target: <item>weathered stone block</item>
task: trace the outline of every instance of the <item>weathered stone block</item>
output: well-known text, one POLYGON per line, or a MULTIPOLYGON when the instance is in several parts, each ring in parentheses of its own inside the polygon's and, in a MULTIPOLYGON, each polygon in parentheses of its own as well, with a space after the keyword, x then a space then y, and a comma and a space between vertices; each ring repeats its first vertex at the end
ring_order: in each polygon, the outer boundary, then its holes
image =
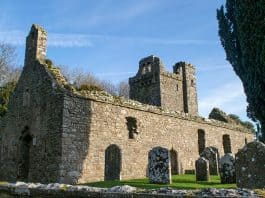
POLYGON ((171 177, 170 160, 169 153, 168 149, 160 147, 155 147, 149 152, 148 161, 149 159, 148 170, 148 175, 150 183, 167 184, 171 183, 171 177))
POLYGON ((209 161, 209 165, 210 175, 218 175, 218 150, 216 148, 212 147, 206 147, 202 153, 201 152, 200 156, 203 157, 209 161))
POLYGON ((236 155, 235 165, 236 171, 236 182, 238 187, 241 188, 265 188, 265 144, 264 144, 260 142, 250 142, 241 149, 236 155))
POLYGON ((228 183, 236 183, 235 165, 235 160, 234 156, 230 153, 226 153, 220 160, 220 164, 219 171, 221 179, 221 183, 225 184, 228 183))
POLYGON ((196 181, 208 181, 210 180, 209 165, 209 161, 203 157, 201 157, 197 160, 196 160, 195 164, 196 170, 196 181))

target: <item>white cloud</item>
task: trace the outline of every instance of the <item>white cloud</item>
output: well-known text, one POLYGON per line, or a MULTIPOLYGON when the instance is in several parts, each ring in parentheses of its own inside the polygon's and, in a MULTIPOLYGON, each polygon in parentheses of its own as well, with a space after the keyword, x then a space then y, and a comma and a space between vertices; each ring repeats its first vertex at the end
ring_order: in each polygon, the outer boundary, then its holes
MULTIPOLYGON (((84 35, 80 34, 64 34, 50 33, 52 34, 48 34, 48 46, 51 47, 91 47, 92 43, 89 37, 89 36, 84 35)), ((17 46, 25 45, 25 42, 27 34, 26 32, 20 31, 14 30, 16 31, 6 31, 0 32, 0 42, 2 42, 17 46)))
MULTIPOLYGON (((122 37, 104 35, 72 34, 50 33, 48 33, 48 46, 51 47, 89 47, 93 46, 93 43, 98 41, 111 42, 117 44, 117 42, 121 42, 129 44, 134 44, 138 43, 143 44, 168 45, 197 45, 212 44, 216 44, 217 42, 213 40, 195 40, 191 39, 187 40, 180 40, 171 38, 158 38, 136 37, 132 37, 120 36, 122 37)), ((28 33, 18 30, 14 30, 12 31, 4 31, 0 32, 0 42, 8 43, 16 46, 20 46, 25 44, 25 40, 28 33)))
POLYGON ((48 46, 53 47, 91 47, 92 45, 92 43, 89 37, 85 35, 79 34, 57 34, 53 33, 55 34, 50 34, 48 37, 48 46))
POLYGON ((240 114, 244 114, 246 109, 245 95, 243 89, 243 88, 240 82, 230 82, 232 83, 227 83, 220 87, 217 87, 215 90, 209 91, 209 95, 206 96, 201 99, 199 99, 199 108, 201 115, 207 117, 212 108, 215 107, 221 108, 223 110, 228 113, 240 114))

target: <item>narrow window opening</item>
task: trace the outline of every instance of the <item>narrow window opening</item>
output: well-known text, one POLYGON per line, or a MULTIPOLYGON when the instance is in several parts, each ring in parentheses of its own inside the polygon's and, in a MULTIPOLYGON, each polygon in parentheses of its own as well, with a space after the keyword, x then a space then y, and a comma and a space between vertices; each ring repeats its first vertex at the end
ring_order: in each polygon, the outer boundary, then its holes
POLYGON ((23 106, 25 107, 30 105, 30 96, 29 89, 26 89, 23 93, 23 106))
POLYGON ((136 139, 136 138, 138 134, 139 133, 137 129, 138 129, 137 124, 137 119, 134 117, 126 117, 127 123, 126 122, 127 126, 127 127, 129 134, 129 139, 136 139))
POLYGON ((223 135, 223 147, 225 155, 227 153, 232 153, 231 143, 230 136, 228 134, 224 134, 226 135, 223 135))
POLYGON ((205 138, 205 131, 203 129, 199 129, 198 132, 198 145, 199 155, 202 153, 205 148, 205 141, 206 143, 205 138))

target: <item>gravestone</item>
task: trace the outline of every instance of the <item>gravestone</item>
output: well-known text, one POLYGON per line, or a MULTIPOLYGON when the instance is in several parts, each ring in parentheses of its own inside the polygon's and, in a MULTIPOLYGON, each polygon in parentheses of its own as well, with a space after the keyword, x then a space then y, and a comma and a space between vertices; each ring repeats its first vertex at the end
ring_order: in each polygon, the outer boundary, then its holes
POLYGON ((242 188, 265 188, 265 144, 264 144, 260 142, 250 142, 243 147, 243 149, 239 150, 235 157, 236 179, 237 187, 242 188))
POLYGON ((149 152, 148 159, 148 175, 150 183, 163 184, 167 184, 171 183, 171 175, 170 162, 170 158, 168 149, 160 147, 155 147, 149 152))
POLYGON ((195 161, 196 175, 196 181, 209 181, 210 177, 208 176, 210 175, 209 172, 209 161, 203 157, 201 157, 195 161))
POLYGON ((219 162, 218 155, 218 150, 216 148, 212 147, 206 147, 200 155, 202 157, 203 157, 209 161, 209 167, 210 175, 218 175, 218 160, 219 162))
POLYGON ((230 153, 226 153, 220 160, 220 164, 219 171, 221 179, 221 183, 224 184, 236 183, 235 163, 235 159, 233 155, 230 153))

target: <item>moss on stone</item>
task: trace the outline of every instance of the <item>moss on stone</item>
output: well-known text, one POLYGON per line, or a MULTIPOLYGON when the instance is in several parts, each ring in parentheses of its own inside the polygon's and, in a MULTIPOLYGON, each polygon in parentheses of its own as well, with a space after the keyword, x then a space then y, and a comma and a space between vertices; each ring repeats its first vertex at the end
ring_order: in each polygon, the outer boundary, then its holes
POLYGON ((96 85, 90 84, 84 84, 80 85, 77 89, 76 87, 77 91, 83 91, 81 90, 88 91, 102 91, 104 90, 100 87, 96 85))
POLYGON ((56 67, 50 59, 46 59, 43 64, 45 65, 45 66, 48 70, 53 76, 59 85, 66 89, 71 91, 75 91, 75 89, 66 79, 61 72, 60 68, 56 67))
POLYGON ((60 190, 65 191, 67 191, 68 187, 67 185, 62 185, 61 187, 60 185, 60 190))

